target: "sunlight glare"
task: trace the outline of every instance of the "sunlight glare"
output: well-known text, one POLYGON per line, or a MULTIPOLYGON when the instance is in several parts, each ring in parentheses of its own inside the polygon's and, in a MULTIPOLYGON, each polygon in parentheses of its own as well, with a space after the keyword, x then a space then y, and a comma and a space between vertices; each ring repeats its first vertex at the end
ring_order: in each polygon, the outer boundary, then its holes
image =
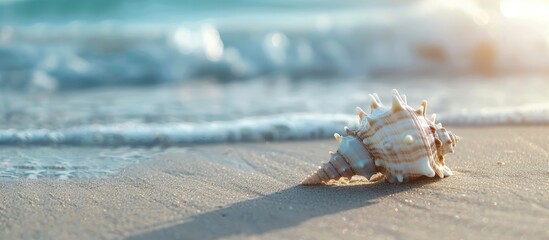
POLYGON ((541 1, 530 1, 520 0, 522 1, 514 0, 505 0, 500 2, 500 11, 503 16, 507 18, 515 18, 535 20, 549 21, 549 2, 541 1))

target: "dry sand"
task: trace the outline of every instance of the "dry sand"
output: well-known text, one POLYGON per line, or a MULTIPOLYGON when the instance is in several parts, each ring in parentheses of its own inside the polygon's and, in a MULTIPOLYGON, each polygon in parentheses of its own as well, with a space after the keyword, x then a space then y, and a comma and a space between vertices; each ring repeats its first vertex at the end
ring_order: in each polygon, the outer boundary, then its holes
POLYGON ((219 145, 168 149, 154 160, 132 166, 111 179, 95 180, 20 180, 0 183, 0 239, 107 239, 128 237, 132 239, 200 239, 232 238, 291 239, 428 239, 549 239, 549 127, 449 128, 462 137, 455 154, 449 156, 448 163, 456 175, 446 179, 425 179, 406 184, 370 183, 360 182, 344 186, 299 186, 299 181, 315 168, 320 161, 328 158, 327 151, 336 148, 336 142, 332 140, 296 142, 219 145))

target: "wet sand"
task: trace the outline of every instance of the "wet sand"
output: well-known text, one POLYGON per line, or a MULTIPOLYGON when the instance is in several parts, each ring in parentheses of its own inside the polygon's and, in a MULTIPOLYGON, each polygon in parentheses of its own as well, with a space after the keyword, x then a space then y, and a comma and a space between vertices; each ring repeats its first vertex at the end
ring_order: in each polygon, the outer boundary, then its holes
POLYGON ((373 183, 359 182, 341 186, 302 186, 297 184, 321 162, 328 159, 328 151, 337 148, 334 140, 295 142, 216 145, 168 149, 153 160, 131 166, 112 178, 91 180, 19 180, 0 183, 0 239, 215 239, 219 238, 250 239, 427 239, 549 239, 549 126, 530 126, 532 127, 448 128, 462 137, 455 154, 449 156, 447 162, 456 175, 443 179, 424 179, 406 184, 390 184, 382 181, 373 183))

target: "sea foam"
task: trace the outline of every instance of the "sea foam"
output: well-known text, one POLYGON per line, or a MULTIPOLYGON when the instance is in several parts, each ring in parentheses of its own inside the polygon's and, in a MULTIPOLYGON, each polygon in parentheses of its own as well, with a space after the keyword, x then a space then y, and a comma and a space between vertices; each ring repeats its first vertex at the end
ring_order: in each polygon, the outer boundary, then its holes
MULTIPOLYGON (((218 121, 199 123, 162 124, 127 123, 107 125, 89 125, 56 130, 37 129, 21 130, 0 130, 0 145, 59 145, 92 146, 182 146, 201 144, 272 141, 303 140, 319 139, 332 137, 335 132, 343 134, 343 127, 347 126, 352 129, 358 126, 357 116, 344 114, 319 114, 305 113, 299 114, 288 114, 257 117, 250 117, 229 121, 218 121)), ((549 124, 549 104, 538 104, 507 108, 482 109, 478 111, 439 115, 438 120, 445 125, 460 125, 475 126, 509 124, 549 124)))

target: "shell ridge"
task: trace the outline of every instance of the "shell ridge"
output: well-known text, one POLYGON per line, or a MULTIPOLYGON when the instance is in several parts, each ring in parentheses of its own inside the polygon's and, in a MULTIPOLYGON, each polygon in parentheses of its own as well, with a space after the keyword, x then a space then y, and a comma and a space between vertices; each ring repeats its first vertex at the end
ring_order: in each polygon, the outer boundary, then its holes
POLYGON ((346 163, 347 164, 349 165, 350 170, 353 174, 354 175, 358 175, 358 174, 354 169, 352 163, 350 162, 349 161, 343 154, 341 154, 342 158, 346 163))
POLYGON ((330 176, 330 177, 336 179, 341 177, 341 172, 340 174, 337 168, 336 168, 332 162, 329 161, 325 164, 329 164, 332 169, 334 169, 334 173, 336 173, 332 176, 334 177, 330 176))
MULTIPOLYGON (((435 157, 432 155, 437 153, 433 153, 430 147, 427 147, 431 145, 430 144, 426 142, 426 138, 428 138, 428 135, 424 128, 420 126, 419 122, 419 118, 413 114, 407 111, 408 114, 412 120, 417 129, 419 129, 420 136, 419 140, 420 139, 427 153, 431 154, 428 157, 430 162, 435 157)), ((425 110, 424 113, 425 115, 425 110)))

